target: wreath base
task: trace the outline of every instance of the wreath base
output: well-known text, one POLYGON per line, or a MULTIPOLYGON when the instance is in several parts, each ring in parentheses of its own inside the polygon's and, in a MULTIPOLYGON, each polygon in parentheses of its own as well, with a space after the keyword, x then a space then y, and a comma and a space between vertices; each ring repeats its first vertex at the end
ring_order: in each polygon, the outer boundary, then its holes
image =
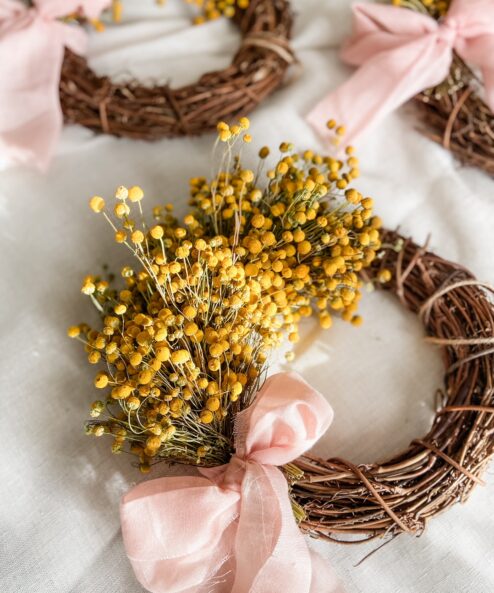
POLYGON ((293 17, 287 0, 251 0, 247 9, 238 9, 233 21, 238 25, 243 37, 241 46, 229 67, 224 70, 204 74, 197 83, 175 89, 165 85, 150 87, 143 86, 134 81, 121 84, 114 83, 106 76, 97 76, 89 66, 85 58, 78 56, 70 51, 66 51, 60 81, 60 100, 66 122, 83 125, 97 132, 135 139, 153 140, 161 138, 188 135, 199 135, 215 128, 219 120, 230 121, 251 111, 270 94, 282 84, 287 69, 295 59, 289 45, 293 17))
POLYGON ((465 502, 475 485, 483 483, 481 477, 494 453, 494 288, 477 281, 472 273, 457 264, 447 261, 395 232, 385 231, 383 235, 383 257, 376 261, 369 275, 376 275, 384 268, 394 270, 393 281, 383 286, 394 294, 401 303, 421 318, 427 334, 426 340, 441 346, 445 370, 444 385, 433 424, 427 436, 413 440, 407 449, 384 462, 358 466, 340 458, 324 460, 308 455, 299 459, 296 465, 305 475, 293 484, 294 501, 306 511, 300 527, 313 536, 342 543, 361 543, 375 538, 402 533, 421 534, 429 519, 456 503, 465 502))

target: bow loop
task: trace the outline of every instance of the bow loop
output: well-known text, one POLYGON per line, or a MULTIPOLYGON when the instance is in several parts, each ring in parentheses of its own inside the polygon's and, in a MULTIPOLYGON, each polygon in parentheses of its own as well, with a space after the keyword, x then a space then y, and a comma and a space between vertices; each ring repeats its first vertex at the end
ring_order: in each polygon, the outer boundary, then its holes
POLYGON ((309 113, 308 120, 323 137, 329 135, 323 124, 331 117, 347 127, 345 139, 349 144, 376 122, 423 90, 440 84, 447 76, 452 62, 454 50, 468 63, 480 68, 484 80, 487 102, 494 111, 494 67, 492 59, 494 52, 494 0, 453 0, 445 18, 439 22, 427 15, 418 13, 405 8, 378 4, 358 4, 353 6, 354 32, 344 45, 341 54, 343 60, 350 64, 360 67, 355 74, 338 89, 327 96, 309 113))
POLYGON ((332 420, 333 413, 321 395, 313 390, 301 377, 294 373, 279 373, 267 379, 253 404, 237 416, 236 425, 237 438, 236 443, 237 454, 262 464, 280 466, 292 461, 312 447, 328 428, 332 420))
POLYGON ((204 477, 166 478, 143 483, 132 490, 122 499, 121 517, 124 542, 138 580, 153 593, 318 593, 336 592, 339 588, 328 567, 320 567, 324 575, 324 585, 314 579, 311 554, 293 516, 286 479, 274 465, 289 462, 309 448, 328 426, 332 417, 331 407, 295 373, 280 373, 267 380, 249 409, 241 413, 237 429, 237 452, 228 464, 218 468, 200 470, 204 477))
POLYGON ((342 59, 348 64, 359 66, 366 63, 371 56, 390 51, 416 41, 418 37, 436 34, 439 26, 436 21, 422 14, 410 11, 409 18, 403 19, 403 9, 395 6, 389 6, 378 4, 357 4, 352 7, 353 11, 353 33, 344 43, 341 52, 342 59))

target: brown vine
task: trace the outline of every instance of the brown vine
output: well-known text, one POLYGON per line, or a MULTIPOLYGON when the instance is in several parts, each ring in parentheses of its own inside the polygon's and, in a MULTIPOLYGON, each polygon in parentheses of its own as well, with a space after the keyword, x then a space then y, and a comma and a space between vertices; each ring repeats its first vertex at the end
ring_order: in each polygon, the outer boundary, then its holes
POLYGON ((371 276, 385 267, 394 270, 393 280, 383 287, 394 294, 402 304, 421 318, 427 335, 426 340, 441 347, 445 371, 442 397, 431 428, 426 436, 414 440, 406 450, 383 462, 357 466, 340 458, 324 460, 308 455, 298 460, 297 465, 305 474, 293 487, 294 500, 306 511, 300 528, 314 536, 344 543, 358 543, 379 537, 392 536, 404 532, 420 535, 429 519, 458 502, 464 502, 476 484, 482 484, 482 475, 494 451, 494 288, 480 282, 467 269, 446 260, 392 231, 384 231, 383 236, 383 257, 375 261, 371 276), (404 242, 401 251, 393 248, 400 241, 404 242))
POLYGON ((289 43, 293 18, 288 0, 251 0, 247 9, 238 9, 234 20, 242 33, 242 43, 230 66, 224 70, 204 74, 196 83, 175 89, 168 85, 144 86, 134 81, 121 84, 114 83, 106 76, 100 77, 93 72, 85 59, 69 51, 65 54, 60 83, 60 98, 65 121, 82 125, 95 131, 122 137, 150 140, 183 135, 199 135, 214 128, 220 119, 230 121, 240 115, 246 115, 282 84, 288 67, 295 59, 289 43))
POLYGON ((452 152, 461 163, 483 169, 490 175, 494 176, 494 114, 481 97, 481 85, 470 68, 456 55, 448 79, 440 86, 423 92, 416 96, 414 100, 424 125, 423 130, 428 137, 452 152))

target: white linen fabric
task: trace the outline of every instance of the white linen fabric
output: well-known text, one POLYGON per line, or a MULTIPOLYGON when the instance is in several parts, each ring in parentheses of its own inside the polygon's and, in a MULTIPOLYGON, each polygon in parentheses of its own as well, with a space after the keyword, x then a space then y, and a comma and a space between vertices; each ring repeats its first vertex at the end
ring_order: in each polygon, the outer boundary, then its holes
MULTIPOLYGON (((172 201, 184 212, 188 177, 210 173, 212 135, 147 143, 94 135, 86 129, 66 126, 57 156, 47 176, 7 165, 0 174, 0 232, 3 279, 2 283, 0 359, 2 462, 0 472, 0 590, 4 593, 133 593, 141 592, 124 553, 119 526, 118 498, 141 477, 128 455, 112 456, 107 440, 88 439, 81 430, 90 402, 95 398, 91 373, 80 345, 65 338, 68 324, 97 319, 87 299, 79 293, 80 278, 107 263, 117 269, 128 255, 114 241, 103 220, 91 212, 86 203, 93 193, 111 197, 116 186, 140 184, 148 195, 144 205, 172 201)), ((426 431, 433 413, 435 390, 441 386, 441 361, 437 349, 423 343, 419 322, 390 297, 372 292, 363 298, 364 327, 357 329, 338 321, 329 333, 308 321, 293 366, 317 389, 326 394, 335 410, 336 420, 316 450, 323 455, 344 455, 355 462, 367 462, 386 457, 426 431)), ((420 242, 431 233, 431 247, 443 256, 467 265, 482 279, 493 282, 494 181, 481 172, 459 167, 449 154, 414 130, 417 121, 404 110, 392 115, 358 146, 362 173, 358 186, 374 199, 387 227, 399 227, 420 242)), ((349 593, 492 593, 494 589, 494 479, 491 467, 485 488, 477 488, 465 506, 458 506, 432 521, 421 538, 400 536, 357 566, 378 545, 342 546, 318 542, 312 544, 334 565, 349 593)), ((192 29, 189 9, 176 0, 159 9, 151 0, 126 0, 124 23, 91 38, 92 65, 100 72, 182 84, 193 81, 200 73, 227 65, 240 39, 234 27, 224 19, 192 29)), ((293 0, 297 17, 293 43, 302 66, 290 83, 252 113, 252 161, 258 146, 289 140, 301 148, 323 148, 303 117, 316 102, 350 74, 338 59, 337 47, 349 31, 350 1, 293 0)), ((171 471, 161 466, 155 476, 171 471)))

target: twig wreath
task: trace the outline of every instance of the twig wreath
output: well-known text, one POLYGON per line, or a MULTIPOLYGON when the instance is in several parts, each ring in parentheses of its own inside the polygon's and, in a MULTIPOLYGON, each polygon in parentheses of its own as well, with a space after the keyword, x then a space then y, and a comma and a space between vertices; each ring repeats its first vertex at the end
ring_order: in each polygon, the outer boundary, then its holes
MULTIPOLYGON (((86 434, 113 437, 113 453, 132 452, 144 474, 159 460, 198 466, 201 477, 169 477, 142 482, 122 498, 121 515, 124 544, 139 582, 151 591, 272 591, 272 583, 282 579, 277 590, 290 592, 341 591, 332 574, 308 549, 301 533, 347 543, 343 536, 356 535, 365 541, 381 536, 421 532, 429 518, 469 495, 494 452, 493 422, 494 305, 490 289, 462 267, 446 261, 393 232, 380 230, 381 220, 373 214, 373 201, 351 186, 358 173, 358 161, 349 146, 344 161, 311 152, 297 154, 290 143, 281 143, 278 163, 267 172, 267 185, 261 181, 269 148, 261 148, 257 170, 245 169, 233 148, 239 142, 250 144, 249 121, 243 117, 236 125, 218 124, 218 141, 226 146, 216 179, 191 178, 190 211, 180 223, 170 205, 154 207, 152 226, 143 218, 141 187, 118 187, 112 216, 101 196, 91 198, 90 207, 108 220, 117 242, 126 245, 139 264, 122 268, 123 290, 99 275, 86 276, 82 289, 100 312, 101 324, 97 330, 83 324, 69 328, 68 335, 84 342, 90 364, 105 364, 93 382, 107 397, 93 402, 86 434), (325 399, 294 373, 279 373, 266 379, 269 352, 287 336, 290 342, 298 341, 298 328, 304 317, 317 315, 323 328, 331 328, 333 313, 359 326, 357 311, 363 281, 381 284, 423 319, 430 341, 444 347, 445 391, 431 431, 387 463, 357 466, 341 459, 320 460, 307 453, 331 423, 332 411, 325 399)), ((329 121, 335 143, 344 130, 329 121)))
MULTIPOLYGON (((296 61, 289 42, 293 18, 288 0, 238 0, 234 2, 208 2, 203 5, 204 18, 211 19, 223 15, 230 17, 241 31, 242 42, 230 66, 223 70, 204 74, 196 83, 179 88, 172 88, 167 84, 144 86, 134 80, 120 84, 114 83, 106 76, 96 76, 85 58, 88 40, 83 24, 89 22, 100 29, 99 15, 111 5, 111 0, 67 0, 61 3, 50 0, 34 0, 26 4, 21 0, 11 0, 0 17, 0 102, 4 116, 0 121, 0 149, 7 160, 34 166, 45 172, 51 162, 64 122, 79 124, 98 132, 123 137, 149 140, 182 135, 198 135, 211 130, 221 118, 230 120, 239 114, 249 112, 282 84, 287 68, 296 61)), ((119 9, 114 17, 118 21, 121 5, 119 1, 112 6, 119 9)))
POLYGON ((63 113, 67 122, 80 124, 95 131, 118 136, 148 140, 185 135, 200 135, 215 128, 217 122, 222 119, 231 120, 240 114, 248 113, 282 84, 287 69, 295 60, 289 41, 293 18, 288 0, 249 0, 246 8, 236 7, 232 20, 238 27, 242 35, 242 42, 230 65, 225 70, 204 74, 196 83, 175 89, 166 84, 160 84, 153 87, 141 85, 135 81, 119 84, 113 83, 107 76, 99 77, 92 71, 85 58, 67 50, 63 64, 60 85, 60 96, 63 113))
POLYGON ((353 6, 354 26, 353 34, 343 45, 341 56, 344 61, 359 68, 353 76, 338 89, 327 96, 313 109, 308 118, 312 125, 324 136, 323 124, 330 113, 346 126, 348 140, 352 142, 362 133, 389 112, 410 100, 417 104, 423 122, 422 129, 425 134, 452 152, 462 163, 479 167, 494 176, 494 83, 491 73, 491 60, 494 44, 494 3, 490 0, 473 2, 469 0, 392 0, 393 5, 364 3, 353 6))
POLYGON ((371 277, 384 267, 393 271, 393 279, 381 287, 392 292, 402 304, 421 318, 428 336, 426 340, 441 347, 445 369, 444 388, 440 391, 437 411, 432 427, 426 436, 414 440, 406 450, 381 463, 357 466, 342 459, 321 460, 308 455, 297 461, 297 465, 305 475, 293 488, 293 494, 307 515, 300 526, 315 536, 345 543, 358 543, 375 538, 402 533, 421 534, 429 519, 460 501, 464 503, 476 484, 483 484, 481 477, 494 453, 494 288, 478 281, 472 273, 458 264, 447 261, 393 231, 382 231, 383 248, 369 273, 371 277), (404 246, 398 250, 394 249, 397 243, 404 246))

